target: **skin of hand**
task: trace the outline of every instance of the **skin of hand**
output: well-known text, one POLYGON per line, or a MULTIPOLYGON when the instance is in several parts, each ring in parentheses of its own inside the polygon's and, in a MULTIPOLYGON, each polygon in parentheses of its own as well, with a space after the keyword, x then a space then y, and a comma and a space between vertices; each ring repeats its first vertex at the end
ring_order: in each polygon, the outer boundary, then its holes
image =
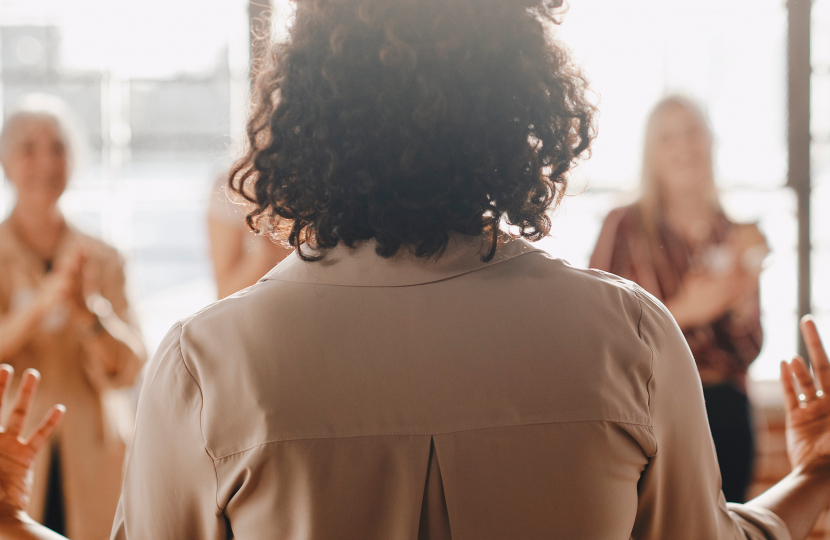
POLYGON ((696 269, 688 273, 681 284, 679 292, 666 303, 682 329, 713 322, 729 311, 732 316, 732 322, 738 324, 750 318, 757 309, 757 295, 760 275, 762 268, 760 264, 746 268, 743 263, 744 255, 750 250, 760 251, 764 256, 769 252, 764 236, 755 225, 737 225, 725 243, 734 255, 734 260, 729 270, 722 274, 713 274, 702 269, 696 269))
POLYGON ((35 302, 36 307, 43 313, 47 312, 51 309, 60 305, 68 304, 71 300, 74 293, 73 275, 67 269, 63 268, 59 265, 51 274, 45 277, 39 290, 35 302))
POLYGON ((726 243, 736 255, 736 267, 738 272, 742 274, 741 291, 731 309, 732 321, 737 324, 757 316, 757 301, 759 282, 764 260, 770 252, 766 239, 759 229, 755 224, 741 224, 735 226, 727 239, 726 243))
POLYGON ((86 305, 86 297, 84 285, 87 259, 85 252, 81 247, 78 247, 59 261, 54 271, 45 278, 38 295, 36 302, 40 308, 42 313, 48 312, 51 308, 61 305, 68 307, 73 321, 77 326, 87 326, 93 323, 94 317, 86 305))
MULTIPOLYGON (((24 372, 13 407, 5 426, 0 429, 0 516, 14 516, 27 511, 32 478, 32 467, 36 454, 46 443, 65 412, 63 405, 54 405, 39 425, 26 439, 22 437, 22 432, 40 377, 36 370, 29 369, 24 372)), ((8 390, 13 376, 13 367, 3 364, 0 368, 0 401, 8 390)))
POLYGON ((57 265, 53 272, 46 276, 38 289, 35 301, 23 310, 11 313, 3 322, 3 326, 0 330, 0 362, 13 357, 17 352, 34 338, 43 316, 56 307, 64 305, 71 306, 75 287, 72 269, 62 262, 57 265))
POLYGON ((763 258, 769 254, 770 250, 765 237, 756 224, 737 224, 730 233, 726 241, 729 246, 742 258, 741 262, 745 267, 745 271, 760 273, 762 266, 763 258), (758 258, 751 257, 750 261, 744 259, 748 255, 758 255, 758 258))
POLYGON ((78 247, 62 262, 62 266, 59 270, 65 275, 68 282, 68 294, 67 298, 71 312, 73 321, 77 326, 86 327, 94 323, 95 314, 91 312, 87 305, 87 297, 85 285, 87 275, 91 270, 87 264, 87 256, 83 248, 78 247))
POLYGON ((735 306, 744 293, 747 287, 747 276, 737 268, 724 275, 713 275, 705 272, 697 271, 689 272, 682 282, 679 292, 667 302, 667 306, 677 321, 680 327, 685 329, 714 321, 735 306))
POLYGON ((801 321, 801 330, 812 362, 813 374, 803 358, 796 356, 790 363, 782 362, 781 367, 782 383, 786 406, 786 433, 788 453, 792 467, 807 465, 818 459, 830 459, 830 398, 823 389, 830 391, 830 363, 812 318, 808 316, 801 321))
POLYGON ((108 313, 100 316, 91 310, 88 304, 87 284, 95 282, 94 268, 87 264, 88 257, 83 247, 79 246, 62 260, 56 272, 62 275, 66 283, 66 302, 70 309, 71 321, 90 357, 98 360, 92 368, 105 378, 117 374, 121 360, 127 355, 134 355, 143 359, 146 355, 141 339, 133 329, 116 315, 110 308, 108 313))
POLYGON ((86 310, 83 282, 83 275, 86 262, 86 256, 82 248, 78 247, 58 262, 54 270, 44 278, 36 299, 35 304, 42 314, 59 305, 68 305, 74 314, 79 308, 86 310))
POLYGON ((830 363, 821 342, 812 318, 808 315, 801 320, 801 328, 813 366, 813 375, 802 358, 796 357, 790 362, 781 362, 781 376, 784 395, 787 447, 793 471, 777 484, 751 501, 747 505, 765 508, 773 512, 786 523, 793 540, 807 538, 820 514, 830 506, 830 399, 824 392, 824 388, 830 389, 830 363))
POLYGON ((47 275, 38 291, 35 302, 25 310, 4 321, 0 334, 0 360, 13 358, 16 353, 36 336, 38 326, 43 316, 55 307, 63 305, 69 308, 70 320, 90 358, 95 360, 92 369, 101 376, 102 381, 117 376, 121 367, 128 361, 130 355, 139 359, 139 364, 143 363, 146 353, 140 336, 136 330, 117 316, 112 310, 104 316, 98 316, 87 306, 87 284, 94 281, 94 268, 87 264, 87 256, 83 248, 79 247, 58 261, 53 272, 47 275))

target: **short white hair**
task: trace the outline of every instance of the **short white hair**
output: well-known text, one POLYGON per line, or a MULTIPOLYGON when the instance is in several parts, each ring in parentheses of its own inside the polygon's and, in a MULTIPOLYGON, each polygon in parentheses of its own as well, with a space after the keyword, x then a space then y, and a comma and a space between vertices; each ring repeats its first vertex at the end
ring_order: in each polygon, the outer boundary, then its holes
POLYGON ((76 169, 79 163, 85 156, 86 151, 85 140, 81 133, 76 116, 66 103, 57 96, 45 94, 29 94, 22 99, 7 117, 0 131, 0 159, 2 159, 9 150, 9 146, 15 133, 27 123, 33 121, 47 121, 54 122, 66 148, 70 171, 76 169))

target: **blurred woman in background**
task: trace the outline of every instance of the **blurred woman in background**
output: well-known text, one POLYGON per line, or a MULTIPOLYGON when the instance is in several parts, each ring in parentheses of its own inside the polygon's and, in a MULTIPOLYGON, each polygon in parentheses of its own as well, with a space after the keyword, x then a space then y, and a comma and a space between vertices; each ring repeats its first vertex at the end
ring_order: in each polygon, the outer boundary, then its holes
POLYGON ((0 135, 0 162, 18 197, 10 216, 0 224, 0 361, 19 369, 37 368, 47 379, 32 410, 38 418, 56 401, 71 407, 65 423, 36 461, 31 510, 33 516, 55 530, 88 540, 108 538, 120 488, 125 445, 121 432, 128 432, 131 419, 108 390, 133 385, 146 355, 131 317, 125 293, 123 262, 116 250, 100 240, 84 234, 68 223, 58 207, 58 200, 66 188, 75 155, 62 105, 42 99, 9 116, 0 135))
POLYGON ((219 300, 255 283, 282 260, 290 254, 292 250, 275 243, 265 236, 254 235, 247 225, 242 206, 246 201, 226 189, 227 173, 219 176, 213 187, 208 210, 208 229, 212 259, 219 300))
MULTIPOLYGON (((803 361, 782 364, 788 419, 788 444, 795 471, 746 506, 724 502, 696 366, 675 321, 659 302, 632 283, 601 272, 571 267, 527 243, 550 233, 549 213, 563 196, 570 167, 589 147, 594 109, 585 97, 586 82, 549 30, 560 19, 562 0, 308 0, 298 2, 288 38, 272 49, 273 66, 258 81, 258 99, 248 125, 249 148, 232 177, 235 191, 255 194, 254 225, 279 228, 296 252, 252 287, 177 323, 160 345, 142 390, 134 443, 111 538, 128 540, 198 538, 476 539, 537 538, 666 540, 679 538, 804 539, 830 500, 830 396, 820 391, 803 361), (501 234, 503 221, 516 236, 501 234)), ((812 354, 821 388, 830 390, 830 366, 825 355, 812 354)), ((16 436, 9 449, 32 454, 16 436)))
POLYGON ((726 216, 719 202, 713 176, 712 136, 701 109, 686 97, 670 96, 657 103, 647 123, 642 170, 641 198, 634 204, 612 211, 606 219, 590 263, 590 267, 608 271, 636 282, 665 303, 683 331, 697 364, 703 384, 708 416, 722 474, 724 494, 729 501, 743 503, 751 478, 754 449, 750 407, 746 393, 747 366, 759 355, 762 342, 758 287, 761 264, 768 251, 764 238, 755 225, 737 225, 726 216))

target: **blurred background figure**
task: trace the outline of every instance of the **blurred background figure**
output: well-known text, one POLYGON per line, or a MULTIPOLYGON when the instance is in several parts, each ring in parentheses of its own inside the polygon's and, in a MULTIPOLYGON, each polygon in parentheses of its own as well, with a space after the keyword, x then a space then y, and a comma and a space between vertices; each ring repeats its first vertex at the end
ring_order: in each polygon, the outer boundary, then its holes
MULTIPOLYGON (((556 234, 537 245, 577 266, 586 266, 605 217, 638 187, 643 120, 659 97, 676 90, 702 100, 717 138, 716 169, 721 203, 733 220, 758 223, 774 253, 774 261, 762 274, 764 347, 750 369, 750 393, 767 435, 759 433, 758 489, 771 485, 785 468, 778 361, 797 349, 798 289, 812 291, 812 311, 822 332, 830 332, 830 280, 810 279, 799 268, 824 276, 830 272, 830 212, 820 211, 830 206, 830 0, 783 2, 772 0, 702 0, 690 2, 592 0, 572 3, 558 34, 584 63, 587 75, 601 97, 602 116, 591 159, 574 172, 572 187, 582 195, 566 200, 552 227, 556 234), (788 158, 809 166, 808 183, 798 171, 788 171, 788 158), (793 80, 812 91, 813 99, 790 91, 793 80), (812 222, 810 240, 798 235, 798 226, 812 222), (800 258, 799 245, 809 247, 811 260, 800 258), (809 30, 804 26, 804 5, 808 5, 809 30), (632 40, 631 27, 642 29, 632 40), (806 196, 813 204, 798 204, 806 196)), ((22 97, 33 92, 53 94, 69 103, 84 125, 88 155, 60 202, 61 212, 77 227, 114 246, 128 259, 128 281, 146 347, 153 352, 174 322, 218 297, 206 218, 216 172, 227 164, 229 150, 241 139, 253 52, 252 35, 282 34, 295 4, 288 0, 230 0, 221 2, 149 0, 117 5, 101 0, 61 2, 0 0, 0 122, 10 116, 22 97), (271 7, 273 26, 253 24, 271 7)), ((8 216, 14 203, 12 185, 0 176, 0 222, 8 216)))
POLYGON ((727 217, 719 202, 713 176, 712 153, 712 136, 700 107, 681 96, 670 96, 656 104, 647 124, 642 165, 641 196, 635 204, 612 211, 605 221, 590 263, 591 267, 608 271, 636 282, 667 305, 683 331, 697 363, 703 384, 708 415, 721 469, 725 496, 729 502, 743 502, 751 480, 754 451, 752 421, 746 390, 748 366, 760 353, 762 342, 759 299, 759 275, 768 250, 765 239, 756 226, 736 224, 727 217))
POLYGON ((97 239, 81 232, 65 219, 57 203, 67 186, 75 157, 76 138, 70 136, 68 113, 60 101, 44 96, 27 99, 26 105, 8 117, 0 134, 0 163, 17 196, 10 216, 0 224, 0 362, 9 363, 21 373, 27 368, 37 368, 47 379, 33 408, 34 418, 41 418, 53 403, 60 402, 71 408, 63 427, 36 461, 31 506, 31 515, 56 531, 89 540, 108 538, 120 488, 126 435, 131 429, 129 410, 110 390, 133 385, 146 355, 127 303, 122 259, 114 248, 97 239))
POLYGON ((228 174, 221 174, 215 182, 208 209, 208 227, 211 255, 216 283, 218 298, 223 298, 255 283, 277 264, 293 251, 271 241, 267 236, 255 235, 246 224, 246 214, 243 210, 245 201, 241 200, 226 188, 228 181, 228 174))

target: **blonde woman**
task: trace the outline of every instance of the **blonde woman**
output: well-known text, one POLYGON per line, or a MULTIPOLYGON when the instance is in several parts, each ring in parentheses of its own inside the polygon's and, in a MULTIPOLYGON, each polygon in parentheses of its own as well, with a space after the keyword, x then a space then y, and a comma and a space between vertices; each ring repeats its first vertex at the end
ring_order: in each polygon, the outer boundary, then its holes
MULTIPOLYGON (((605 273, 571 267, 528 243, 550 232, 549 213, 565 186, 567 169, 590 145, 593 107, 585 100, 585 82, 549 30, 560 18, 560 0, 298 0, 287 40, 271 50, 274 63, 261 76, 249 128, 250 148, 237 166, 234 187, 255 193, 253 216, 261 229, 282 225, 295 252, 253 286, 177 323, 161 344, 144 381, 134 439, 112 538, 120 540, 199 538, 384 540, 391 539, 683 539, 802 540, 830 499, 830 402, 801 361, 782 365, 793 473, 745 506, 724 502, 697 371, 684 339, 665 307, 636 285, 605 273), (499 234, 501 219, 514 226, 515 238, 499 234)), ((830 368, 825 355, 812 354, 821 389, 830 389, 830 368)))
POLYGON ((52 403, 63 402, 72 410, 35 463, 31 507, 32 516, 55 530, 86 540, 107 539, 119 494, 126 446, 119 427, 124 416, 121 406, 116 408, 112 389, 133 385, 146 354, 132 320, 125 293, 123 262, 116 249, 76 229, 64 217, 57 204, 68 183, 75 154, 61 105, 44 98, 31 101, 8 118, 0 134, 0 162, 18 197, 10 216, 0 224, 0 362, 8 363, 22 373, 26 368, 36 368, 47 378, 32 409, 35 416, 41 417, 52 403))
POLYGON ((729 501, 743 502, 750 480, 754 450, 749 403, 746 396, 747 367, 759 354, 762 342, 758 288, 760 264, 767 252, 765 240, 754 225, 740 225, 731 221, 722 210, 713 178, 712 153, 712 135, 700 107, 687 98, 671 95, 656 105, 647 122, 642 171, 642 194, 635 204, 614 210, 606 219, 590 263, 591 267, 608 271, 634 281, 665 303, 683 331, 694 357, 703 383, 708 415, 722 473, 724 493, 729 501))

